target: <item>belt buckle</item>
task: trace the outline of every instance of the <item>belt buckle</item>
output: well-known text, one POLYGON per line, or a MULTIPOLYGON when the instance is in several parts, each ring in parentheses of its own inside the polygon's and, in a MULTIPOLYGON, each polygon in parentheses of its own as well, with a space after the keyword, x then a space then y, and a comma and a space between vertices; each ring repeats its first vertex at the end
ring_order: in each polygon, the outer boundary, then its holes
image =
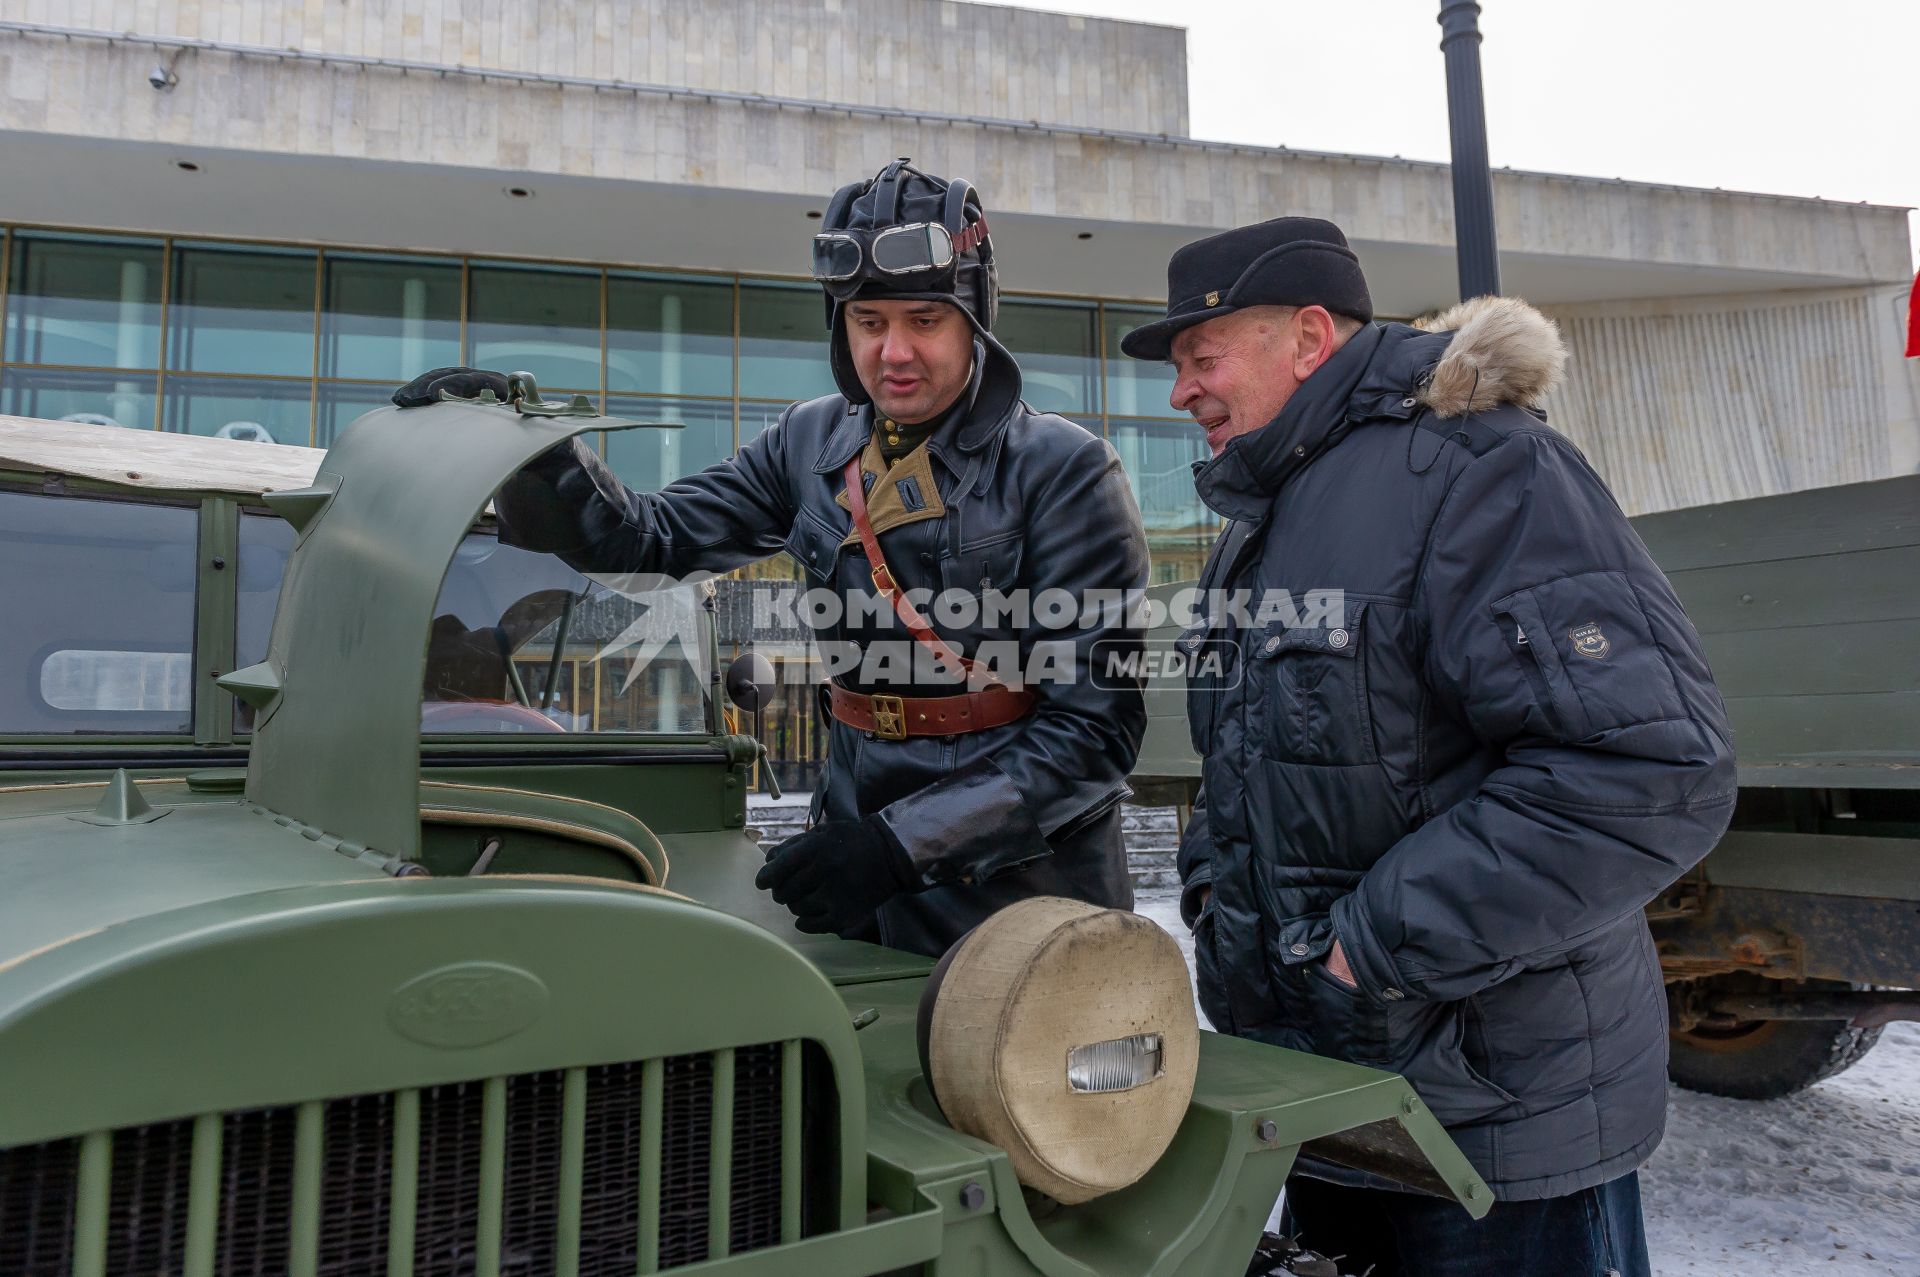
POLYGON ((881 739, 892 741, 904 741, 907 737, 907 721, 903 697, 890 695, 872 695, 871 700, 873 713, 875 735, 881 739))

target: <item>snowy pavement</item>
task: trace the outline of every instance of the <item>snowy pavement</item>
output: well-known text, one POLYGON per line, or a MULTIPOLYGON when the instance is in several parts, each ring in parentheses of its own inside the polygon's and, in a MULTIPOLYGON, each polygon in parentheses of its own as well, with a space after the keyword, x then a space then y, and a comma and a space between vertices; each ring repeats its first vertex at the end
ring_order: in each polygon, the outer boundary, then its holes
POLYGON ((1920 1023, 1890 1025, 1877 1046, 1853 1068, 1792 1097, 1768 1102, 1736 1101, 1669 1088, 1667 1137, 1643 1173, 1650 1246, 1660 1277, 1745 1277, 1749 1274, 1920 1275, 1920 1023))
MULTIPOLYGON (((1670 1088, 1666 1139, 1641 1174, 1653 1269, 1659 1277, 1773 1277, 1808 1274, 1830 1277, 1920 1277, 1920 1023, 1889 1026, 1879 1045, 1850 1070, 1783 1101, 1736 1101, 1670 1088)), ((1143 893, 1135 908, 1173 933, 1192 964, 1191 938, 1179 918, 1176 892, 1143 893)))

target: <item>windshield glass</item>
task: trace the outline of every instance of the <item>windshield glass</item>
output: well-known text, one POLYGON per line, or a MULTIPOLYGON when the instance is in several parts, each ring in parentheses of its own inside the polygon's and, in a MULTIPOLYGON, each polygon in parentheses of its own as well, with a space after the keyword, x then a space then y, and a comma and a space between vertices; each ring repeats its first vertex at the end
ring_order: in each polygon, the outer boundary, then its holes
POLYGON ((648 578, 586 577, 550 556, 501 545, 493 534, 474 533, 457 552, 442 587, 429 643, 422 728, 427 733, 706 733, 708 729, 707 622, 701 587, 648 578))
MULTIPOLYGON (((652 589, 657 578, 587 578, 550 555, 503 546, 491 532, 470 533, 450 564, 435 608, 423 692, 422 731, 429 734, 708 733, 707 616, 699 585, 652 589)), ((258 588, 270 580, 276 588, 293 543, 293 530, 277 517, 248 515, 240 523, 239 665, 266 658, 275 591, 258 588)), ((241 704, 238 727, 249 730, 253 711, 241 704)))

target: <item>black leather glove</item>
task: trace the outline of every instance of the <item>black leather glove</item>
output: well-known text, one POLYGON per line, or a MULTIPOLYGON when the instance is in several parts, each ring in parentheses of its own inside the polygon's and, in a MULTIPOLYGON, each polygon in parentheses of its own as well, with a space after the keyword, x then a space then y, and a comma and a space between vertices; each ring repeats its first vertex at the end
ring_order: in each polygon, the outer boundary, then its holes
POLYGON ((880 905, 900 893, 919 889, 918 877, 907 854, 877 815, 860 820, 825 823, 776 845, 754 882, 794 913, 799 931, 840 934, 868 919, 880 905))
POLYGON ((437 402, 442 390, 463 398, 473 398, 483 390, 490 390, 504 403, 510 394, 506 374, 480 369, 461 367, 443 367, 421 374, 395 392, 390 399, 394 404, 403 408, 424 406, 437 402))

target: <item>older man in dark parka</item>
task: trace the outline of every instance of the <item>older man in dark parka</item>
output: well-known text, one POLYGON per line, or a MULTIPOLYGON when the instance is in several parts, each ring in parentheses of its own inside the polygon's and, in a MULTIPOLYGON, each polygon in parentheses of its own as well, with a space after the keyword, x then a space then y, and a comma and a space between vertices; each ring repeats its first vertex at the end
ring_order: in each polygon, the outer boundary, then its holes
POLYGON ((1398 1190, 1344 1167, 1309 1163, 1288 1184, 1289 1211, 1305 1242, 1357 1273, 1520 1277, 1648 1273, 1636 1173, 1663 1133, 1667 1023, 1662 980, 1642 906, 1707 853, 1730 819, 1736 785, 1727 719, 1692 625, 1600 478, 1540 410, 1566 358, 1553 323, 1516 299, 1482 298, 1448 312, 1429 331, 1373 321, 1366 280, 1338 228, 1314 218, 1285 218, 1216 235, 1180 250, 1169 266, 1169 315, 1128 335, 1126 353, 1175 364, 1174 404, 1205 428, 1215 457, 1195 470, 1200 496, 1229 522, 1204 571, 1209 590, 1250 590, 1248 609, 1221 608, 1182 638, 1231 645, 1230 672, 1190 683, 1189 713, 1204 780, 1180 858, 1205 1010, 1220 1030, 1404 1073, 1500 1199, 1479 1225, 1449 1203, 1398 1190))

